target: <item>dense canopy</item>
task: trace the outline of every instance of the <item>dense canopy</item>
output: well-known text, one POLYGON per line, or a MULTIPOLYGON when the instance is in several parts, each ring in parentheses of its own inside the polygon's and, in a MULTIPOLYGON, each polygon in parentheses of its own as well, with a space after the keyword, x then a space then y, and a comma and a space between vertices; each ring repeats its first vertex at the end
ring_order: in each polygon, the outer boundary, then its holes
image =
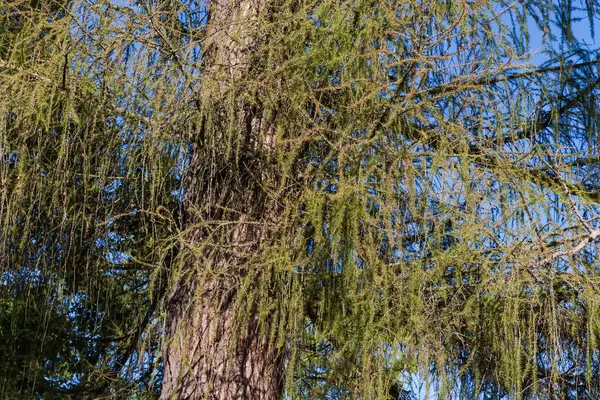
POLYGON ((523 398, 598 398, 600 394, 600 97, 600 62, 594 25, 600 18, 600 0, 350 0, 0 0, 0 398, 188 398, 228 398, 208 379, 243 365, 235 354, 246 354, 276 381, 277 397, 293 399, 523 398), (184 348, 207 315, 219 316, 217 332, 193 342, 201 353, 184 348), (209 370, 222 351, 233 367, 200 373, 195 361, 209 370), (190 389, 190 373, 200 389, 190 389))

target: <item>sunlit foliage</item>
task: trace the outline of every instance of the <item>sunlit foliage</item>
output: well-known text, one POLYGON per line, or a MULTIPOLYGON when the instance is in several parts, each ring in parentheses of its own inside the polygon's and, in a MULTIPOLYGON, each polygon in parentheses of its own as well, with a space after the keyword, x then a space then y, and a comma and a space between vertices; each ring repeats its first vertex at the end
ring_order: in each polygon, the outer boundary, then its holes
POLYGON ((446 398, 597 398, 600 394, 600 301, 598 247, 600 237, 599 68, 597 53, 580 39, 593 34, 600 7, 598 1, 416 1, 244 0, 232 9, 241 14, 227 44, 213 42, 220 18, 210 18, 211 5, 201 1, 0 0, 0 353, 0 398, 75 398, 155 396, 161 388, 160 352, 166 301, 174 284, 227 280, 237 294, 236 329, 248 323, 254 310, 271 348, 286 358, 286 394, 291 398, 403 398, 424 396, 446 398), (260 241, 242 244, 227 242, 239 224, 260 225, 260 241), (529 33, 543 38, 539 55, 532 57, 529 33), (236 265, 214 264, 215 254, 235 256, 236 265))

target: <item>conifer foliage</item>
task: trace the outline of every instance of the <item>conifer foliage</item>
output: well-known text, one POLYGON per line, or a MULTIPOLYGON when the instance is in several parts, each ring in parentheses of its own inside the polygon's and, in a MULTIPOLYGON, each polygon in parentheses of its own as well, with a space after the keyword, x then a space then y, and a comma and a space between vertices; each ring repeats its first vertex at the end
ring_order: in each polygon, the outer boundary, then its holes
POLYGON ((383 0, 0 0, 0 398, 323 399, 495 398, 563 399, 600 398, 600 98, 600 54, 593 43, 600 7, 598 0, 383 0))

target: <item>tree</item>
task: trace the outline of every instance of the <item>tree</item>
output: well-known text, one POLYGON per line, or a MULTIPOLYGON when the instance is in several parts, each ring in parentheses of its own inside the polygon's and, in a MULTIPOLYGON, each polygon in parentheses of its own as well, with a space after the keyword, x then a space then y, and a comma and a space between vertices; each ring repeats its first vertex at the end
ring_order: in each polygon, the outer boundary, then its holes
POLYGON ((600 394, 598 255, 599 224, 598 99, 600 76, 597 56, 576 31, 584 24, 592 37, 600 3, 590 0, 573 3, 542 1, 355 2, 266 0, 50 1, 17 0, 0 4, 0 142, 1 298, 0 327, 7 355, 0 365, 3 397, 159 396, 163 399, 404 398, 428 396, 478 398, 595 398, 600 394), (533 64, 529 31, 543 36, 543 65, 533 64))

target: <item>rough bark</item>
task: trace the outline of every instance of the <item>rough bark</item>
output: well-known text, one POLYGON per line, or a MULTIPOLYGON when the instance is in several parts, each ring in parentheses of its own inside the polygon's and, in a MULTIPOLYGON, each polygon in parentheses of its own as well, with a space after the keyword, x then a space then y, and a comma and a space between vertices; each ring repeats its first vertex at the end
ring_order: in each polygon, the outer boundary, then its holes
MULTIPOLYGON (((228 208, 238 205, 237 210, 230 214, 213 215, 214 219, 228 217, 234 228, 223 234, 219 242, 212 246, 201 242, 206 239, 205 231, 198 229, 193 234, 191 242, 204 247, 204 254, 187 261, 167 300, 166 340, 164 344, 164 373, 161 399, 242 399, 273 400, 282 397, 283 359, 268 341, 264 333, 269 331, 270 320, 263 321, 262 330, 258 321, 257 306, 238 292, 240 281, 258 279, 259 275, 250 273, 246 257, 241 256, 256 251, 265 233, 264 226, 247 223, 255 220, 257 214, 246 210, 241 199, 249 201, 257 200, 255 191, 251 187, 227 191, 224 187, 225 198, 234 199, 227 204, 228 208), (217 248, 223 242, 237 250, 233 253, 225 252, 217 248)), ((265 223, 272 213, 264 210, 265 223)))
MULTIPOLYGON (((265 222, 273 218, 273 209, 268 207, 247 207, 263 201, 258 190, 242 178, 240 161, 214 159, 225 164, 211 170, 225 171, 218 176, 195 166, 201 156, 195 154, 192 158, 190 177, 186 184, 188 207, 205 210, 203 219, 218 221, 228 220, 234 228, 220 234, 214 249, 206 245, 208 234, 199 227, 191 235, 190 242, 204 249, 201 257, 187 261, 167 300, 167 323, 165 327, 166 339, 163 350, 164 362, 164 375, 161 399, 276 399, 281 397, 283 360, 270 347, 260 328, 255 306, 246 307, 243 299, 239 299, 236 285, 240 277, 247 273, 244 256, 218 251, 219 243, 235 248, 237 253, 248 254, 257 249, 265 231, 263 227, 248 222, 265 222), (244 308, 249 314, 246 322, 239 324, 237 311, 244 308), (194 263, 205 263, 201 267, 194 263)), ((225 98, 232 87, 248 70, 248 59, 254 40, 253 34, 264 0, 215 0, 210 3, 210 19, 204 46, 205 70, 200 97, 225 98)), ((247 147, 257 143, 260 110, 250 109, 240 101, 235 116, 223 115, 224 119, 239 121, 239 130, 247 147)), ((246 155, 260 154, 263 149, 247 149, 246 155)), ((200 138, 197 149, 204 145, 204 138, 200 138)), ((219 150, 210 149, 207 153, 219 154, 219 150)), ((190 216, 189 221, 193 221, 198 217, 190 216)))
POLYGON ((162 399, 278 399, 281 394, 281 368, 274 353, 270 351, 266 339, 260 335, 258 324, 254 315, 241 332, 235 330, 236 311, 233 306, 235 293, 231 294, 222 304, 216 304, 213 293, 220 290, 205 286, 204 293, 196 294, 188 288, 180 287, 175 296, 170 299, 169 308, 169 321, 166 327, 169 341, 166 345, 162 399))

